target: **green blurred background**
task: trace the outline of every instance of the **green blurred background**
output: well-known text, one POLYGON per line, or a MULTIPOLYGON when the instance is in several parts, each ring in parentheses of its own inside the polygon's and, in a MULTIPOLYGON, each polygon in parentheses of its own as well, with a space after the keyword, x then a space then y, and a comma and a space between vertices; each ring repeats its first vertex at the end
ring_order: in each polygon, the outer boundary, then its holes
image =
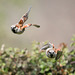
POLYGON ((75 0, 0 0, 0 47, 3 43, 4 45, 5 43, 6 47, 10 47, 27 48, 31 48, 31 44, 34 40, 42 42, 48 40, 53 43, 57 46, 59 43, 64 42, 69 45, 71 41, 70 40, 73 34, 75 34, 75 0), (28 23, 40 24, 38 25, 42 26, 38 29, 34 27, 27 28, 25 32, 23 34, 19 35, 17 35, 13 33, 12 32, 10 28, 11 26, 12 25, 18 22, 22 15, 26 12, 27 12, 30 6, 32 6, 32 7, 31 11, 29 15, 29 19, 27 20, 25 24, 28 23))

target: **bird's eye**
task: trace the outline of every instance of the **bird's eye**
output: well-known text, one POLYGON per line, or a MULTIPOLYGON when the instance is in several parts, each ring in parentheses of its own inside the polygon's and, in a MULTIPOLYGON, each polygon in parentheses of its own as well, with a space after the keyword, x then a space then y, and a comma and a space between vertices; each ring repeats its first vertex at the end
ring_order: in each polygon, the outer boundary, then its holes
POLYGON ((50 52, 49 52, 50 54, 52 53, 50 52))

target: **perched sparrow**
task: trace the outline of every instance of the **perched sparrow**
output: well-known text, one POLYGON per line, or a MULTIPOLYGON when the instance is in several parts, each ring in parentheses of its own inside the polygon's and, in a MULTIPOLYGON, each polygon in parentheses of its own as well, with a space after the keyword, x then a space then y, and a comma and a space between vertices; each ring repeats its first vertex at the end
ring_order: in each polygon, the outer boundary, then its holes
POLYGON ((56 58, 56 59, 60 58, 60 57, 62 54, 62 52, 60 48, 56 49, 58 48, 55 48, 54 44, 48 43, 47 44, 43 46, 40 50, 42 53, 42 51, 46 51, 46 56, 50 58, 56 58))
POLYGON ((34 26, 38 28, 41 27, 39 25, 35 24, 29 24, 23 25, 24 23, 28 18, 29 13, 31 9, 31 7, 30 7, 27 13, 23 15, 19 22, 18 23, 11 26, 11 29, 13 33, 18 34, 22 34, 25 30, 25 28, 32 26, 34 26))

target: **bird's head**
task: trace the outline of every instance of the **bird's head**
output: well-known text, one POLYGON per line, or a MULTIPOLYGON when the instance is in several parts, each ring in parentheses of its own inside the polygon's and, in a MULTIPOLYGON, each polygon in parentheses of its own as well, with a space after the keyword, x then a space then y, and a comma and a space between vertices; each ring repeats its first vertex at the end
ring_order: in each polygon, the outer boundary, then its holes
POLYGON ((46 51, 46 53, 47 57, 51 58, 55 58, 57 54, 55 52, 53 49, 54 48, 48 48, 46 51))
POLYGON ((17 27, 14 25, 12 25, 11 28, 12 32, 15 33, 16 33, 17 27))

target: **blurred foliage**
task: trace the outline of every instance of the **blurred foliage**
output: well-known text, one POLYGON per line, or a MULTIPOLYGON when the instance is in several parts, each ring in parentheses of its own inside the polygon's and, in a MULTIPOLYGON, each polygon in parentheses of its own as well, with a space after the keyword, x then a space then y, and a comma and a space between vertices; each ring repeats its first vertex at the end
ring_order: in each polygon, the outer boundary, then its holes
MULTIPOLYGON (((61 57, 59 58, 61 59, 55 60, 55 58, 48 58, 45 53, 45 52, 40 53, 39 51, 41 43, 39 42, 34 41, 32 45, 32 49, 30 50, 25 49, 21 50, 17 48, 7 48, 6 50, 3 44, 0 50, 0 75, 75 75, 75 51, 74 47, 70 52, 68 48, 63 47, 62 49, 63 53, 61 57)), ((75 35, 72 39, 71 47, 72 46, 74 46, 75 48, 75 35)))

